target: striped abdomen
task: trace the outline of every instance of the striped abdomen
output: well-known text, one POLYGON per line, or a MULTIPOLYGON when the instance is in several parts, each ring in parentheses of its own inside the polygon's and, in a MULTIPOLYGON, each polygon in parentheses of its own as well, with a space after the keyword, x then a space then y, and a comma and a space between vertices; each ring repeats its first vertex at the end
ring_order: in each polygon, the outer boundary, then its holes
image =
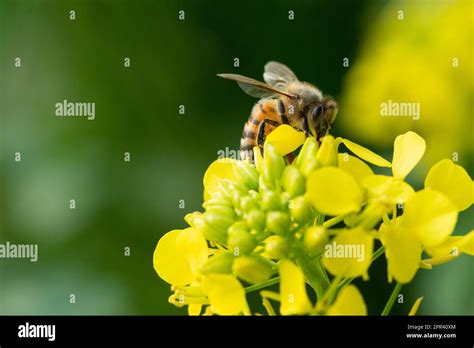
POLYGON ((240 144, 240 158, 243 160, 247 158, 253 159, 253 148, 258 145, 258 139, 259 131, 263 131, 264 136, 266 136, 276 127, 266 122, 264 131, 259 129, 263 120, 271 120, 278 123, 281 122, 277 107, 278 99, 262 99, 254 105, 248 120, 245 124, 240 144))

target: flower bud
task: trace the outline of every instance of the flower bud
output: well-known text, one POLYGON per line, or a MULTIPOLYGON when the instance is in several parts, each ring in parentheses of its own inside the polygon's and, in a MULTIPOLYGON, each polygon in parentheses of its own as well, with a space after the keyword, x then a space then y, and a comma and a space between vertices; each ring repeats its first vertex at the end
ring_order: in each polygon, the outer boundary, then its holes
POLYGON ((263 179, 266 185, 271 188, 276 188, 279 180, 285 167, 285 162, 283 158, 277 151, 274 146, 270 143, 266 142, 264 146, 264 165, 262 169, 262 173, 263 179))
POLYGON ((235 223, 228 229, 228 236, 227 245, 234 253, 235 256, 240 255, 247 254, 253 251, 257 245, 257 241, 254 236, 251 235, 249 231, 244 224, 240 223, 235 223), (237 255, 235 254, 237 250, 237 255))
POLYGON ((232 202, 235 197, 235 192, 242 196, 247 194, 248 190, 245 186, 239 183, 226 179, 218 179, 218 184, 219 190, 224 198, 232 202))
POLYGON ((290 218, 288 214, 284 212, 276 211, 271 211, 267 215, 266 223, 268 230, 275 234, 280 235, 285 235, 289 234, 290 230, 290 218))
POLYGON ((235 275, 246 282, 253 284, 259 283, 264 281, 270 278, 272 274, 272 267, 254 257, 248 256, 242 256, 235 259, 232 268, 235 275))
POLYGON ((338 157, 337 146, 334 138, 330 135, 326 135, 323 139, 319 150, 317 155, 317 159, 319 163, 323 166, 338 166, 338 157))
POLYGON ((251 211, 245 215, 245 220, 249 226, 251 228, 256 230, 257 231, 262 231, 265 227, 265 213, 259 210, 253 210, 251 211))
POLYGON ((318 150, 318 144, 317 140, 313 137, 308 137, 303 145, 299 154, 295 162, 297 166, 301 169, 301 167, 307 162, 315 161, 318 150))
POLYGON ((291 166, 286 167, 283 174, 283 186, 286 191, 290 193, 291 197, 294 197, 305 193, 306 185, 305 179, 301 172, 293 165, 289 165, 291 166))
POLYGON ((312 217, 312 209, 311 205, 304 196, 299 196, 294 198, 290 204, 290 211, 291 215, 296 222, 304 224, 309 221, 312 217))
POLYGON ((255 199, 250 196, 243 196, 245 197, 241 197, 240 204, 240 209, 245 213, 247 213, 253 210, 255 210, 259 208, 258 203, 255 199))
POLYGON ((254 165, 247 161, 234 161, 233 164, 233 172, 236 178, 239 182, 247 187, 247 188, 255 190, 258 188, 258 183, 259 175, 254 165))
POLYGON ((291 199, 291 194, 288 192, 282 192, 280 196, 281 206, 283 210, 287 210, 289 207, 289 203, 291 199))
POLYGON ((200 212, 194 212, 192 213, 188 213, 184 218, 184 219, 189 226, 193 227, 197 227, 198 224, 199 226, 199 222, 203 220, 203 214, 200 212))
POLYGON ((307 250, 312 253, 316 254, 322 251, 325 245, 328 243, 329 239, 328 235, 325 229, 321 226, 311 226, 305 231, 304 238, 304 244, 307 250))
POLYGON ((226 199, 221 195, 220 194, 218 195, 214 195, 214 196, 203 203, 203 207, 206 209, 208 209, 212 207, 213 206, 225 206, 232 207, 232 202, 226 199))
POLYGON ((234 260, 234 256, 231 251, 227 251, 213 256, 208 259, 201 268, 201 272, 204 274, 215 273, 221 273, 228 274, 232 273, 232 264, 234 260))
POLYGON ((215 206, 205 212, 203 216, 205 223, 201 231, 208 240, 215 241, 221 243, 225 243, 227 239, 227 230, 230 225, 234 222, 234 213, 232 209, 224 206, 219 207, 215 206))
POLYGON ((274 235, 269 237, 264 241, 265 245, 265 254, 268 258, 277 260, 279 259, 288 257, 290 250, 290 246, 288 242, 283 238, 279 236, 274 235))
POLYGON ((279 210, 281 207, 280 196, 277 192, 273 191, 264 191, 262 195, 261 204, 262 208, 266 211, 275 210, 279 210))

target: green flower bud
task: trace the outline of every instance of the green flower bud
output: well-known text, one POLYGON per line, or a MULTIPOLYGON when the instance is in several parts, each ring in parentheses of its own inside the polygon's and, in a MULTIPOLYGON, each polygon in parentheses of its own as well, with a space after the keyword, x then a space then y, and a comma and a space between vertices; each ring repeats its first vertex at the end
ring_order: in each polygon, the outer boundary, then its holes
POLYGON ((249 188, 254 190, 258 189, 258 184, 259 174, 257 170, 254 165, 246 161, 237 161, 233 163, 233 172, 238 181, 242 184, 249 188))
POLYGON ((338 157, 337 146, 334 138, 330 135, 326 135, 323 139, 321 146, 316 157, 319 163, 323 166, 338 166, 338 157))
POLYGON ((281 207, 280 195, 277 192, 273 191, 266 191, 262 193, 261 205, 262 209, 267 210, 265 211, 275 210, 279 210, 281 207))
POLYGON ((291 165, 286 167, 283 174, 283 186, 286 191, 290 193, 291 197, 293 197, 304 194, 306 187, 306 182, 305 178, 295 165, 291 165))
POLYGON ((271 276, 273 271, 271 267, 257 258, 249 256, 242 256, 235 259, 232 268, 235 275, 246 282, 253 284, 259 283, 269 279, 271 276))
POLYGON ((257 245, 257 241, 254 236, 251 235, 249 230, 245 228, 245 225, 241 223, 236 223, 231 226, 228 231, 228 237, 227 244, 230 249, 233 250, 234 255, 238 256, 239 255, 247 254, 253 251, 257 245))
POLYGON ((288 257, 290 250, 290 246, 287 240, 279 236, 274 235, 269 237, 264 241, 265 245, 265 254, 270 258, 276 260, 288 257))
POLYGON ((205 209, 209 209, 214 206, 225 206, 232 207, 232 202, 226 199, 221 195, 216 195, 209 199, 205 202, 204 201, 203 206, 205 209))
POLYGON ((276 188, 280 179, 282 174, 285 167, 285 162, 283 158, 277 151, 274 146, 270 143, 266 142, 264 146, 264 165, 262 169, 262 175, 265 183, 268 187, 272 188, 276 188))
POLYGON ((219 207, 212 207, 212 209, 206 211, 203 216, 205 223, 201 231, 208 240, 215 241, 224 244, 227 239, 227 230, 230 225, 234 222, 234 214, 233 210, 227 207, 221 206, 219 207))
POLYGON ((296 222, 303 224, 311 220, 312 216, 313 216, 312 211, 312 207, 311 205, 304 196, 298 196, 293 199, 290 204, 290 211, 291 215, 296 222))
POLYGON ((249 192, 248 192, 251 197, 257 201, 260 201, 261 198, 260 193, 254 190, 249 190, 249 192))
POLYGON ((318 152, 318 144, 317 140, 313 137, 308 137, 303 145, 299 154, 295 162, 297 166, 301 169, 303 165, 307 162, 310 162, 315 160, 318 152))
POLYGON ((224 252, 213 256, 208 259, 201 268, 201 272, 204 274, 215 273, 221 273, 228 274, 232 273, 232 265, 234 260, 234 256, 232 252, 228 251, 229 252, 224 252))
POLYGON ((188 224, 189 226, 193 227, 197 227, 202 220, 203 222, 203 214, 200 212, 192 212, 194 213, 190 213, 185 216, 184 219, 188 224))
POLYGON ((249 226, 257 231, 262 231, 265 227, 265 213, 259 210, 253 210, 251 211, 245 215, 245 220, 249 226))
POLYGON ((291 199, 291 194, 288 192, 282 192, 280 196, 280 198, 281 206, 283 210, 287 210, 289 207, 289 203, 291 199))
POLYGON ((267 214, 266 224, 269 231, 275 234, 280 235, 288 235, 290 231, 290 217, 288 213, 277 211, 272 211, 267 214))
POLYGON ((321 226, 311 226, 305 231, 304 236, 304 244, 307 250, 311 252, 312 254, 316 254, 322 251, 325 245, 328 243, 329 239, 328 235, 325 229, 321 226))
POLYGON ((235 192, 242 196, 247 194, 248 190, 245 186, 239 183, 226 179, 218 179, 218 182, 219 190, 224 198, 232 202, 235 198, 235 192))
POLYGON ((207 240, 220 243, 221 244, 225 244, 227 240, 227 233, 226 229, 222 229, 216 228, 212 226, 203 220, 203 223, 198 226, 198 230, 202 233, 207 240))
POLYGON ((243 196, 245 197, 241 197, 240 203, 240 207, 243 212, 246 213, 251 212, 249 211, 255 210, 259 208, 258 203, 255 199, 250 196, 243 196))

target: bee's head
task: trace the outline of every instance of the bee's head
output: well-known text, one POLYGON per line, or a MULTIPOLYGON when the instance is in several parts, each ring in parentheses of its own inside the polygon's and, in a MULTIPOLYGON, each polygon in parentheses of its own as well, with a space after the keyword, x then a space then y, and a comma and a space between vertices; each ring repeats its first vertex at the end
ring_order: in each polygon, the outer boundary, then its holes
POLYGON ((310 131, 314 137, 319 138, 325 135, 329 127, 333 122, 335 120, 338 109, 337 103, 333 98, 329 96, 325 96, 320 102, 315 104, 313 107, 309 109, 307 117, 308 125, 310 131))

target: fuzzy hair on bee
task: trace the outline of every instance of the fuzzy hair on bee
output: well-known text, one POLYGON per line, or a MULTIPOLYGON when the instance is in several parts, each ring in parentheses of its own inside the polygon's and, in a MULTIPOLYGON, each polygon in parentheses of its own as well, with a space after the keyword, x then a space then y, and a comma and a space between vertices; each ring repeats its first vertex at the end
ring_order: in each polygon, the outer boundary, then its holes
POLYGON ((252 151, 255 146, 259 146, 263 150, 263 146, 266 136, 281 124, 287 124, 304 133, 308 136, 312 136, 318 139, 326 135, 335 119, 338 111, 338 106, 336 102, 331 96, 325 95, 316 87, 310 83, 299 81, 291 69, 281 63, 272 61, 265 64, 263 76, 265 83, 251 78, 235 74, 218 74, 219 77, 235 81, 249 95, 260 99, 253 107, 244 128, 240 144, 240 159, 252 158, 252 151))

